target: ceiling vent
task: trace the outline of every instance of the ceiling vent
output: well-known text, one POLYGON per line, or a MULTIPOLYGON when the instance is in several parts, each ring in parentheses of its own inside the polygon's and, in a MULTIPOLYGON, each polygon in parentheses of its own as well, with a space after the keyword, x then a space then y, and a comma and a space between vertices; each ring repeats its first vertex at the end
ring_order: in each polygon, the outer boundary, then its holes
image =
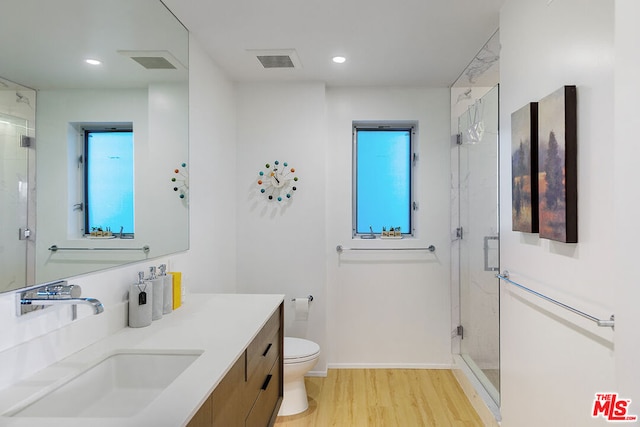
POLYGON ((302 68, 301 63, 294 49, 279 49, 277 50, 248 50, 248 52, 256 57, 264 69, 287 69, 302 68))
POLYGON ((135 56, 130 58, 137 62, 145 68, 148 69, 175 69, 177 68, 164 58, 162 57, 135 57, 135 56))
POLYGON ((168 51, 128 51, 120 50, 119 53, 130 58, 148 70, 161 70, 182 69, 186 68, 168 51))

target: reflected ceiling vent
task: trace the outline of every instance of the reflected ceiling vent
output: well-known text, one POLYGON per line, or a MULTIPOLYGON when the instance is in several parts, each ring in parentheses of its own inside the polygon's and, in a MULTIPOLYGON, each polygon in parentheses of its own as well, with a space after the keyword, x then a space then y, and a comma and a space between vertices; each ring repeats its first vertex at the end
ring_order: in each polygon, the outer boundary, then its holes
POLYGON ((256 57, 264 69, 285 69, 302 68, 301 63, 294 49, 279 49, 277 50, 248 50, 249 53, 256 57))
POLYGON ((130 58, 145 68, 151 70, 160 70, 183 69, 187 68, 182 64, 168 51, 128 51, 120 50, 117 52, 130 58))

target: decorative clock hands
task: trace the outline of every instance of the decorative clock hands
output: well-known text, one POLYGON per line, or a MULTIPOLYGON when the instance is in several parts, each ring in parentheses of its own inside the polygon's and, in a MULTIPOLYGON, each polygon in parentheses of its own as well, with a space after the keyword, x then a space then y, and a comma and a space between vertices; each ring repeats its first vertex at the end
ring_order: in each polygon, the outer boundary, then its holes
POLYGON ((261 193, 265 195, 270 200, 282 201, 286 199, 291 199, 293 192, 297 190, 296 184, 299 178, 293 175, 295 172, 295 168, 289 168, 288 163, 285 161, 280 169, 280 162, 276 160, 273 167, 268 162, 265 166, 267 172, 259 171, 259 178, 257 182, 261 193))

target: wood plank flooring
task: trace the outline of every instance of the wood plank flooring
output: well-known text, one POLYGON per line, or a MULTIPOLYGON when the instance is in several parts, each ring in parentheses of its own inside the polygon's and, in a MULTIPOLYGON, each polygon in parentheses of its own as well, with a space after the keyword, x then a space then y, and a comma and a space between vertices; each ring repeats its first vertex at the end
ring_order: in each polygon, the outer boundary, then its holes
POLYGON ((309 399, 309 409, 304 413, 286 417, 278 417, 274 426, 281 427, 300 427, 305 426, 324 427, 329 426, 352 427, 407 427, 430 426, 438 427, 455 426, 484 426, 450 370, 392 369, 335 369, 328 371, 328 377, 306 377, 305 382, 309 399))

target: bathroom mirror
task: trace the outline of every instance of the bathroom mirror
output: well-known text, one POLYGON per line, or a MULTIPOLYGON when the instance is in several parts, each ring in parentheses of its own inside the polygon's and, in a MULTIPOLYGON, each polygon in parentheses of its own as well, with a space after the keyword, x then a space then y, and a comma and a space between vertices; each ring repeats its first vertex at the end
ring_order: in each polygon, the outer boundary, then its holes
MULTIPOLYGON (((4 2, 0 19, 0 245, 0 293, 186 250, 188 245, 188 32, 160 0, 58 0, 54 2, 38 0, 11 0, 4 2), (85 129, 115 130, 123 126, 133 131, 131 179, 133 229, 121 234, 119 222, 100 224, 106 233, 91 236, 87 220, 85 129), (87 59, 98 60, 100 64, 88 64, 87 59)), ((113 165, 113 173, 106 182, 117 181, 126 172, 113 165)), ((119 184, 101 194, 117 194, 123 184, 119 184)), ((112 154, 107 159, 116 161, 118 156, 112 154)))

